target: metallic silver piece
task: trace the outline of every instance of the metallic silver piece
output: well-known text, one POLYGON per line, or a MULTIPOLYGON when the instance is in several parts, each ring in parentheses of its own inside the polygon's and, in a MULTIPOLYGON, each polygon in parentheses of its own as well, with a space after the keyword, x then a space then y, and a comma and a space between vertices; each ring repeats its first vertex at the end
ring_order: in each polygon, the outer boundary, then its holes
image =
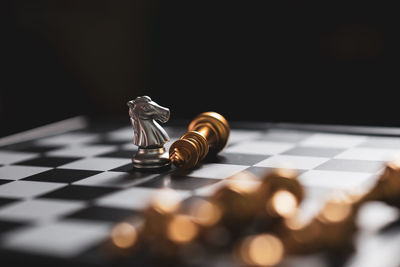
POLYGON ((170 110, 157 104, 147 96, 141 96, 133 100, 128 102, 129 112, 130 117, 134 132, 133 144, 139 147, 135 156, 132 158, 133 166, 139 169, 149 169, 167 167, 170 165, 169 155, 163 145, 170 140, 168 135, 166 132, 155 120, 157 120, 163 123, 168 122, 170 115, 170 110))

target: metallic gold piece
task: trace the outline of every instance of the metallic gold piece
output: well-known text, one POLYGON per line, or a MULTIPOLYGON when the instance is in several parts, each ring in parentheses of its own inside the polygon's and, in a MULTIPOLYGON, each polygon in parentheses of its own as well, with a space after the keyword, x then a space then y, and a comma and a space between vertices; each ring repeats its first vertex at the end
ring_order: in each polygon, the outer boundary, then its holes
POLYGON ((257 266, 270 267, 278 265, 283 259, 285 252, 284 245, 279 237, 266 233, 261 234, 249 236, 245 238, 241 241, 239 246, 235 252, 237 258, 247 266, 257 266))
POLYGON ((257 191, 259 187, 259 181, 251 172, 243 172, 227 179, 226 185, 220 188, 212 195, 211 200, 221 211, 222 216, 221 221, 222 224, 229 229, 236 231, 242 229, 252 221, 258 210, 258 198, 257 191))
POLYGON ((304 190, 297 178, 299 173, 291 170, 281 169, 277 169, 268 173, 263 177, 261 185, 258 190, 259 204, 262 205, 259 209, 261 211, 266 209, 268 216, 277 217, 287 217, 296 211, 304 197, 304 190))
POLYGON ((134 246, 137 241, 138 237, 138 233, 136 227, 133 225, 127 222, 121 222, 114 226, 111 232, 111 240, 114 245, 119 248, 126 249, 134 246))
POLYGON ((344 194, 338 194, 329 199, 317 215, 308 222, 302 222, 298 220, 299 218, 293 217, 285 220, 284 223, 288 230, 282 234, 282 239, 289 254, 309 254, 323 251, 350 252, 354 249, 354 239, 357 229, 355 221, 358 210, 356 205, 358 201, 344 194))
POLYGON ((188 131, 178 140, 171 145, 169 154, 171 162, 179 168, 186 169, 193 169, 199 162, 205 158, 209 151, 216 154, 224 148, 228 140, 230 131, 230 127, 226 119, 221 115, 215 112, 206 112, 199 115, 189 124, 188 131))
POLYGON ((399 160, 386 163, 384 171, 378 180, 375 186, 364 196, 360 202, 362 203, 366 201, 382 201, 390 205, 400 208, 400 161, 399 160))

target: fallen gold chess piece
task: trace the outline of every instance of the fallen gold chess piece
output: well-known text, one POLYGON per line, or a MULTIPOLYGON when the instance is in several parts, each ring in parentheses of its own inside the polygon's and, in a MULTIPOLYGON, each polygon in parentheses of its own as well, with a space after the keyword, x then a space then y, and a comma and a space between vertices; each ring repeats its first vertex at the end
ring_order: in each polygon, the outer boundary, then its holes
POLYGON ((215 112, 206 112, 199 115, 189 124, 188 131, 178 140, 171 145, 169 152, 171 162, 179 168, 186 169, 193 169, 199 162, 205 158, 209 151, 216 154, 224 148, 228 140, 230 132, 230 127, 226 119, 221 115, 215 112))

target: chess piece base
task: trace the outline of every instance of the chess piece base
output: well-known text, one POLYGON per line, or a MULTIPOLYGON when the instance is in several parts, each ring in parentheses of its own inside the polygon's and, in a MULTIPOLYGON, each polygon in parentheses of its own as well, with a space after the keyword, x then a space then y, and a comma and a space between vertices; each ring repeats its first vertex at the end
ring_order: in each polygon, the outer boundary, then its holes
POLYGON ((132 159, 133 167, 139 169, 155 169, 169 167, 170 165, 169 155, 165 148, 163 147, 159 147, 161 148, 139 148, 136 154, 132 159))

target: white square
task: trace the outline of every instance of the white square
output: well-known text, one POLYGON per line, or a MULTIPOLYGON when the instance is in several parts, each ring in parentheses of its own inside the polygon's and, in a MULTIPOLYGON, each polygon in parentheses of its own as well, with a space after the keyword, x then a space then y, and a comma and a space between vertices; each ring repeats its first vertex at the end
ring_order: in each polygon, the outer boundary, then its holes
POLYGON ((234 144, 242 141, 253 140, 257 138, 262 136, 262 132, 258 131, 248 130, 244 130, 232 129, 230 133, 228 141, 228 145, 234 144))
POLYGON ((261 167, 281 168, 294 169, 306 169, 304 170, 312 169, 316 167, 329 160, 329 158, 319 157, 296 156, 284 155, 275 155, 264 160, 254 165, 254 166, 261 167))
POLYGON ((353 267, 378 267, 385 266, 396 267, 400 266, 400 255, 399 251, 400 243, 400 232, 393 229, 393 230, 388 233, 383 234, 381 229, 380 233, 372 235, 372 234, 365 231, 365 234, 358 235, 355 239, 355 247, 357 248, 356 252, 351 257, 350 261, 344 266, 353 267))
POLYGON ((75 211, 79 209, 84 207, 84 204, 76 201, 53 200, 49 200, 33 199, 35 200, 30 200, 13 203, 4 207, 0 211, 0 218, 3 220, 21 221, 25 221, 32 222, 30 221, 41 222, 56 219, 56 218, 75 211))
POLYGON ((194 170, 186 175, 187 176, 191 177, 208 178, 219 179, 223 179, 227 178, 248 168, 249 166, 242 165, 226 164, 208 163, 210 164, 205 164, 203 165, 199 168, 194 170))
POLYGON ((299 212, 300 218, 306 221, 312 220, 312 219, 321 209, 325 203, 329 195, 332 191, 333 190, 329 188, 313 187, 304 187, 305 194, 305 198, 301 203, 299 207, 299 212))
POLYGON ((322 187, 334 189, 346 190, 350 190, 359 188, 363 188, 370 185, 370 183, 374 181, 374 176, 368 173, 351 172, 333 171, 311 170, 306 172, 299 176, 299 180, 304 186, 317 187, 322 187))
POLYGON ((341 153, 335 156, 335 158, 340 159, 349 159, 364 160, 387 161, 395 159, 400 157, 400 150, 398 149, 388 149, 370 148, 358 147, 356 148, 352 148, 341 153))
POLYGON ((312 136, 310 132, 292 130, 284 129, 269 129, 264 135, 261 139, 269 141, 290 142, 297 143, 301 141, 310 136, 312 136))
POLYGON ((400 213, 399 209, 388 205, 382 202, 377 201, 373 201, 364 204, 360 209, 357 217, 357 224, 361 229, 371 231, 371 232, 375 231, 379 231, 382 227, 398 220, 400 213))
POLYGON ((365 136, 350 135, 338 134, 331 134, 319 133, 315 134, 301 142, 300 143, 301 146, 319 147, 340 148, 348 148, 356 146, 364 142, 368 138, 365 136))
POLYGON ((396 137, 391 137, 371 136, 367 138, 367 140, 363 143, 358 146, 361 147, 376 148, 385 149, 400 149, 400 138, 396 137))
POLYGON ((0 164, 4 165, 5 164, 10 164, 15 163, 21 161, 27 160, 38 156, 40 154, 34 153, 19 152, 11 151, 0 151, 0 164))
POLYGON ((75 161, 61 166, 58 168, 69 169, 92 170, 106 171, 112 169, 131 163, 129 159, 115 158, 107 158, 103 157, 101 158, 88 158, 80 160, 75 161))
POLYGON ((127 126, 110 132, 107 134, 107 138, 114 141, 128 141, 133 139, 134 132, 132 127, 127 126))
MULTIPOLYGON (((160 193, 164 189, 155 189, 145 188, 134 187, 124 190, 108 195, 97 200, 98 205, 111 207, 124 208, 134 210, 140 210, 145 209, 149 205, 151 200, 155 197, 156 194, 160 193)), ((174 190, 178 195, 178 197, 182 200, 190 196, 190 192, 186 191, 178 190, 174 190)))
POLYGON ((106 223, 98 223, 75 220, 70 220, 66 221, 62 221, 51 224, 47 224, 23 228, 10 233, 4 237, 3 247, 19 251, 23 251, 36 254, 64 257, 72 257, 79 254, 102 241, 109 236, 110 225, 106 223))
POLYGON ((121 145, 120 144, 120 149, 125 150, 132 150, 132 157, 134 154, 134 150, 135 152, 138 148, 139 147, 135 145, 131 142, 127 143, 125 143, 121 145))
POLYGON ((218 182, 210 185, 208 186, 202 187, 198 189, 196 189, 194 194, 197 196, 206 197, 212 196, 215 192, 226 185, 226 180, 222 180, 218 182))
POLYGON ((99 137, 98 134, 80 133, 67 133, 59 135, 58 135, 41 139, 37 141, 36 140, 36 144, 41 145, 50 145, 48 146, 61 145, 63 146, 68 145, 73 145, 92 142, 96 141, 99 137))
POLYGON ((166 151, 169 151, 170 148, 173 143, 179 139, 180 138, 171 138, 169 142, 168 140, 168 142, 164 144, 164 149, 165 147, 166 151))
POLYGON ((107 145, 82 145, 78 146, 70 146, 63 148, 51 151, 45 154, 48 156, 72 157, 89 157, 111 152, 116 150, 115 146, 107 145))
POLYGON ((15 181, 10 183, 4 184, 0 186, 0 197, 21 198, 28 198, 38 196, 65 186, 65 184, 55 183, 42 182, 22 181, 15 181))
POLYGON ((129 174, 121 172, 115 172, 109 171, 107 172, 103 172, 99 174, 91 176, 73 183, 78 185, 99 186, 125 188, 133 186, 137 184, 145 182, 160 174, 150 174, 140 178, 129 177, 129 174))
POLYGON ((294 147, 295 145, 291 143, 283 142, 258 141, 246 141, 248 142, 244 142, 233 145, 225 149, 224 152, 229 153, 251 154, 268 155, 272 155, 281 153, 290 149, 294 147))
POLYGON ((50 170, 51 168, 44 167, 24 166, 17 166, 11 165, 13 166, 8 166, 0 167, 0 179, 11 180, 17 180, 43 172, 50 170))

